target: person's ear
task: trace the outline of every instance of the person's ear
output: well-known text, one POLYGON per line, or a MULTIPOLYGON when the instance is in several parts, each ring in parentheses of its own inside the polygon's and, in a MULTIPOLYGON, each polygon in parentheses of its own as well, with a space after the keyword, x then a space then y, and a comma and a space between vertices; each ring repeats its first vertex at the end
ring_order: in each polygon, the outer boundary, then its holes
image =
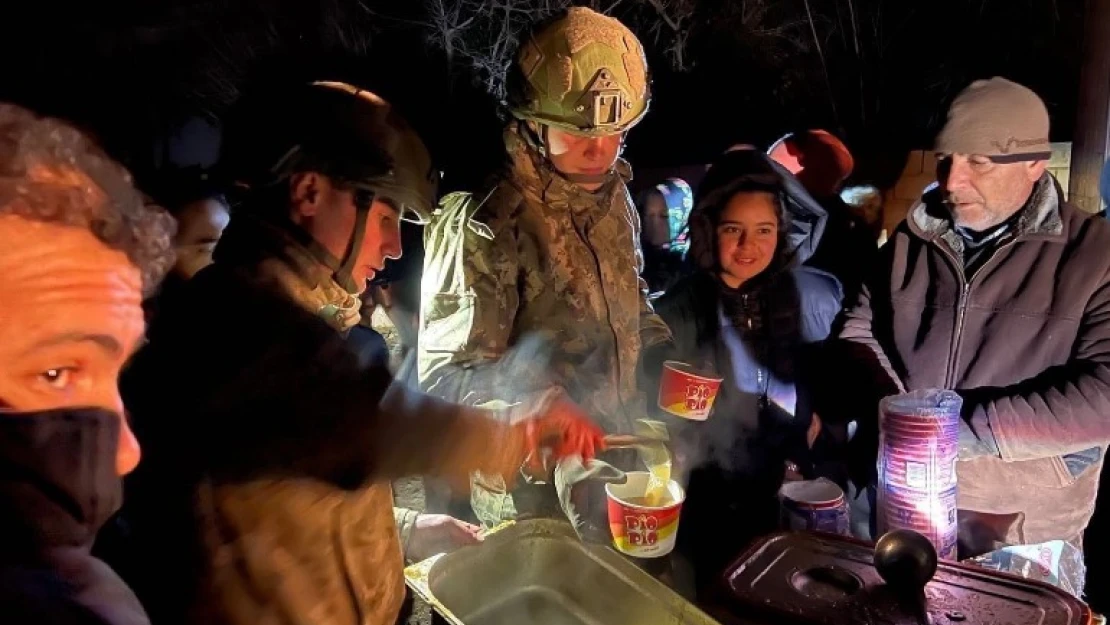
POLYGON ((291 210, 295 219, 299 217, 303 218, 315 216, 321 204, 322 178, 319 174, 312 172, 294 174, 289 182, 291 210))
POLYGON ((1035 182, 1042 177, 1047 168, 1048 161, 1044 160, 1039 160, 1027 163, 1026 174, 1028 178, 1031 182, 1035 182))

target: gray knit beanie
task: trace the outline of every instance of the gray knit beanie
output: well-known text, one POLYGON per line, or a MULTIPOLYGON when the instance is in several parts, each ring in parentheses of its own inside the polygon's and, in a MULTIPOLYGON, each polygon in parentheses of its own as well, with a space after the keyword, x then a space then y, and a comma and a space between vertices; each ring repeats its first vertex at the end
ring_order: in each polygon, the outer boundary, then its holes
POLYGON ((1000 77, 976 81, 959 94, 949 109, 947 122, 936 139, 935 150, 941 154, 989 155, 995 162, 1045 160, 1051 157, 1049 137, 1049 118, 1045 104, 1038 95, 1026 87, 1000 77))

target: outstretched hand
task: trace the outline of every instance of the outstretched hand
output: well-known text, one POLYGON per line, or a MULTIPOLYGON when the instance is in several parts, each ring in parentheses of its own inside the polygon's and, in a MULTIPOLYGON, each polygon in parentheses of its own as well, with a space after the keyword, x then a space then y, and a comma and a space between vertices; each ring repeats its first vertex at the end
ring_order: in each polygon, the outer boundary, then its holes
POLYGON ((552 402, 548 408, 539 415, 521 422, 517 427, 523 430, 526 455, 533 463, 537 461, 542 462, 546 455, 544 451, 549 450, 551 458, 556 461, 569 456, 580 456, 585 462, 593 459, 599 451, 604 450, 604 432, 574 403, 564 398, 559 398, 552 402))
POLYGON ((480 527, 449 516, 440 514, 421 514, 416 519, 408 545, 407 555, 410 560, 420 561, 439 553, 448 553, 462 547, 481 543, 480 527))

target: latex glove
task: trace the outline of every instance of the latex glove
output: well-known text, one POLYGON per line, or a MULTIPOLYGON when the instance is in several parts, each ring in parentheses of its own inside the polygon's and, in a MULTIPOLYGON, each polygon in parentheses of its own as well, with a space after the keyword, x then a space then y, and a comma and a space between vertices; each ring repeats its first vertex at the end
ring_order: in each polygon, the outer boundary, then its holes
POLYGON ((513 426, 524 445, 525 459, 529 471, 543 473, 548 459, 555 461, 571 456, 578 456, 587 461, 593 458, 597 452, 604 449, 604 433, 577 405, 560 396, 552 402, 536 416, 531 417, 513 426))
POLYGON ((581 516, 577 500, 585 500, 586 493, 576 493, 576 487, 583 486, 588 482, 603 483, 624 483, 627 478, 626 473, 609 464, 597 459, 584 460, 578 456, 567 456, 557 463, 554 473, 555 486, 560 506, 580 537, 586 520, 581 516))
POLYGON ((406 556, 413 561, 420 561, 440 553, 448 553, 462 547, 480 543, 482 539, 479 533, 481 528, 446 515, 438 514, 421 514, 416 519, 406 550, 406 556))

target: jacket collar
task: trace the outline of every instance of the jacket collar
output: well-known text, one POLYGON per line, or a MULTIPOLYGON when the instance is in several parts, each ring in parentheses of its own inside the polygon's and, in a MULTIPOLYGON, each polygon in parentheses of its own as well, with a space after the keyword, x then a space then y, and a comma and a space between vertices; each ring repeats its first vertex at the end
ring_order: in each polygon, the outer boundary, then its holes
MULTIPOLYGON (((1060 209, 1062 198, 1062 190, 1052 176, 1046 172, 1036 184, 1017 222, 1016 238, 1055 241, 1063 241, 1066 234, 1060 209)), ((951 217, 938 186, 934 184, 924 194, 921 201, 912 208, 907 223, 911 232, 923 239, 930 240, 940 239, 959 254, 963 249, 963 240, 953 228, 951 217)))

